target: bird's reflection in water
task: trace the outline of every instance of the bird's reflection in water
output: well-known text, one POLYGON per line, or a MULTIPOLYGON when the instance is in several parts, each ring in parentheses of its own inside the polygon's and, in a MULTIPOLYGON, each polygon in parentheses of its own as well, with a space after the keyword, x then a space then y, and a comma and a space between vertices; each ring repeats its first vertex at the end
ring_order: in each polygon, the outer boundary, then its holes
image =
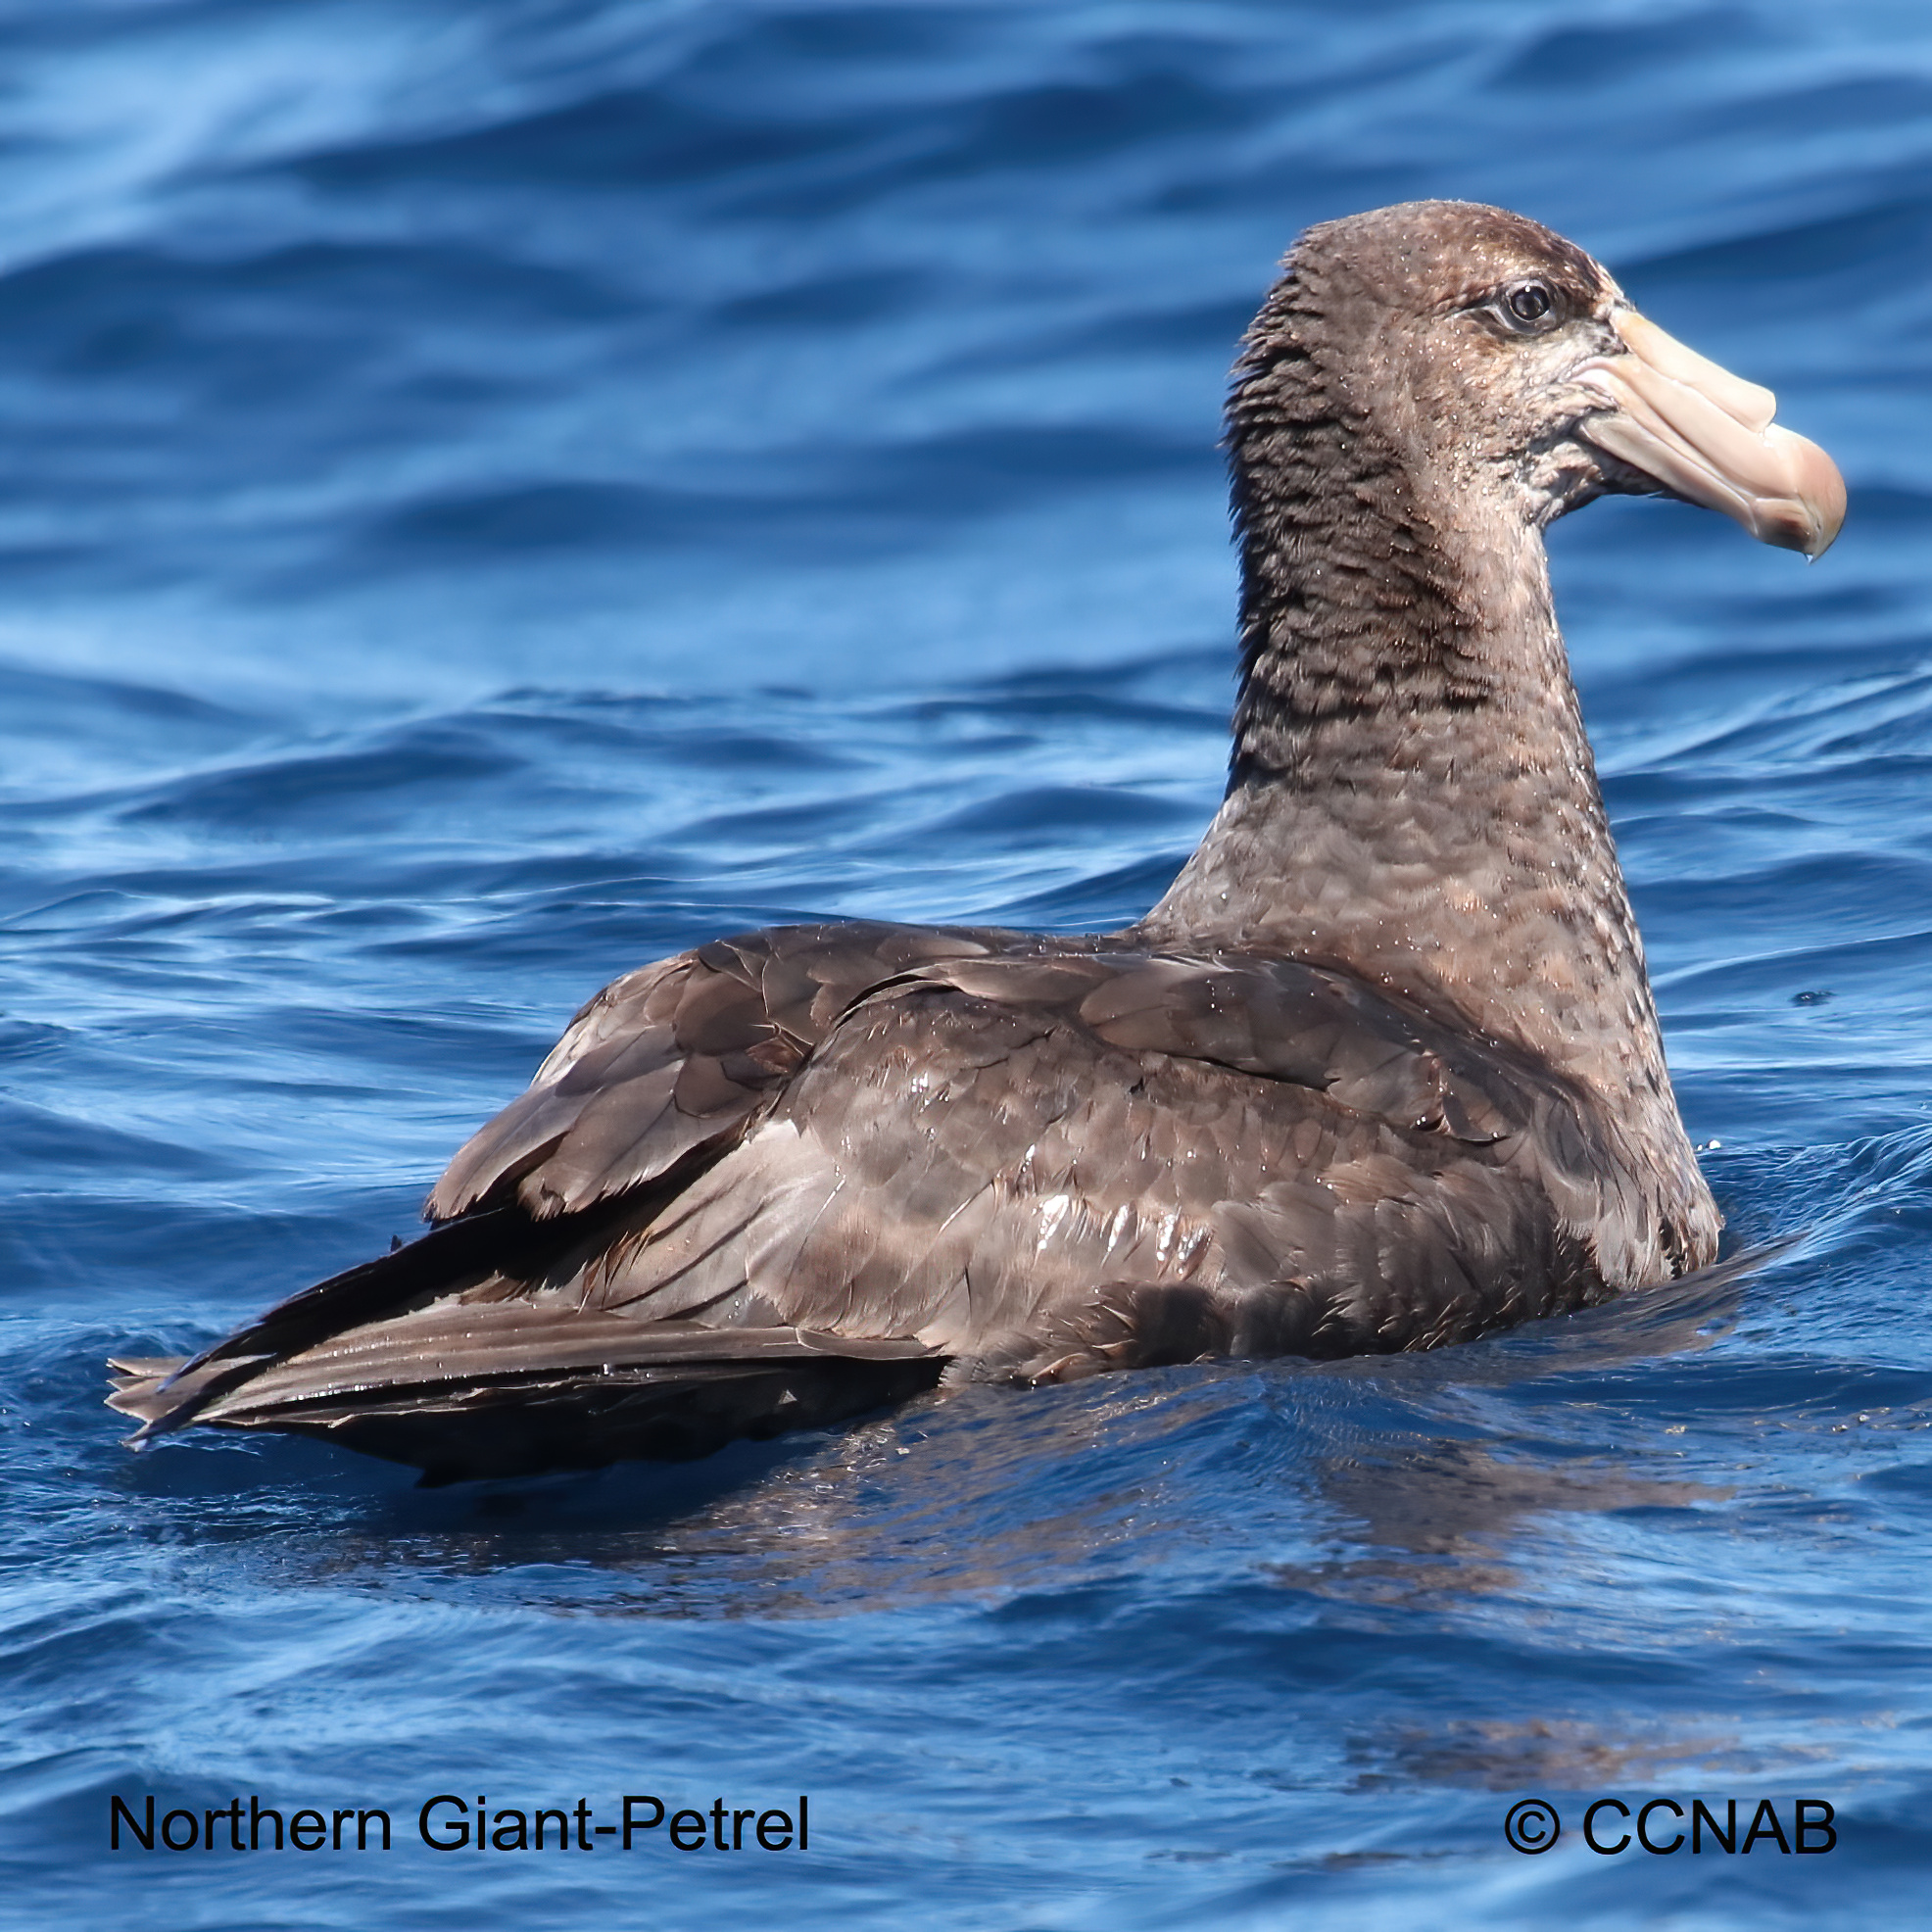
POLYGON ((1408 1603, 1421 1591, 1469 1592, 1514 1586, 1518 1578, 1500 1560, 1505 1538, 1517 1521, 1528 1516, 1560 1512, 1598 1514, 1646 1508, 1673 1508, 1725 1500, 1733 1491, 1724 1487, 1646 1476, 1617 1461, 1584 1460, 1556 1463, 1512 1458, 1475 1443, 1429 1440, 1419 1435, 1408 1453, 1385 1447, 1375 1459, 1346 1462, 1327 1472, 1321 1487, 1328 1502, 1356 1521, 1351 1539, 1368 1546, 1366 1553, 1313 1566, 1278 1566, 1276 1579, 1325 1594, 1408 1603))
POLYGON ((1609 1795, 1635 1790, 1707 1790, 1726 1777, 1748 1778, 1792 1771, 1834 1755, 1827 1744, 1795 1738, 1787 1730, 1769 1750, 1747 1740, 1736 1719, 1716 1711, 1653 1717, 1619 1703, 1596 1716, 1540 1714, 1519 1718, 1470 1718, 1425 1728, 1410 1723, 1394 1723, 1357 1741, 1350 1752, 1357 1768, 1350 1785, 1357 1790, 1424 1783, 1461 1785, 1495 1791, 1580 1792, 1609 1795))
POLYGON ((1773 1250, 1757 1250, 1728 1260, 1668 1289, 1627 1300, 1570 1322, 1551 1323, 1485 1351, 1475 1373, 1441 1377, 1442 1362, 1425 1358, 1336 1365, 1338 1379, 1369 1372, 1386 1382, 1440 1383, 1443 1402, 1417 1402, 1418 1417, 1328 1459, 1316 1477, 1321 1496, 1348 1524, 1341 1553, 1313 1567, 1276 1566, 1278 1579, 1328 1594, 1353 1593, 1380 1601, 1418 1589, 1474 1590, 1512 1580, 1497 1560, 1515 1526, 1527 1517, 1552 1513, 1593 1514, 1722 1500, 1731 1490, 1662 1474, 1662 1443, 1608 1426, 1597 1411, 1609 1388, 1594 1385, 1627 1362, 1695 1352, 1733 1323, 1743 1278, 1771 1259, 1773 1250), (1517 1397, 1500 1415, 1487 1397, 1517 1397))

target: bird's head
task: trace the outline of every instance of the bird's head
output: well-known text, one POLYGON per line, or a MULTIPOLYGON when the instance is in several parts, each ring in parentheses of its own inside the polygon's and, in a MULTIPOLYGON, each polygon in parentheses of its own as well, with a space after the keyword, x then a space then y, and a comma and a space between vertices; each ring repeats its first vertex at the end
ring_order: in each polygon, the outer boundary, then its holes
POLYGON ((1322 420, 1390 453, 1430 520, 1487 503, 1535 528, 1601 494, 1663 494, 1725 512, 1762 541, 1816 556, 1835 539, 1845 511, 1844 481, 1823 451, 1774 422, 1775 398, 1688 349, 1636 312, 1605 269, 1583 251, 1538 224, 1502 210, 1457 202, 1415 202, 1314 226, 1298 242, 1245 342, 1230 411, 1232 440, 1317 434, 1322 420))

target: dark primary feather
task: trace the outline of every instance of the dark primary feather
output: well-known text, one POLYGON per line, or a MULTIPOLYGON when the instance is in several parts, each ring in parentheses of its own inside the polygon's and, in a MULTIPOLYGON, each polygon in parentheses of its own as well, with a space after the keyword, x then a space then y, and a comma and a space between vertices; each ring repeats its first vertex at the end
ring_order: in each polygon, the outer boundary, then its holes
POLYGON ((1173 891, 1127 933, 1076 939, 856 922, 740 934, 626 975, 580 1011, 528 1089, 461 1148, 430 1196, 423 1239, 296 1295, 189 1362, 124 1362, 113 1401, 153 1437, 191 1424, 306 1432, 420 1466, 431 1480, 706 1453, 731 1438, 833 1422, 946 1379, 1067 1380, 1101 1371, 1245 1353, 1321 1357, 1432 1347, 1586 1304, 1712 1261, 1719 1223, 1676 1115, 1639 947, 1549 601, 1539 521, 1610 483, 1564 477, 1565 503, 1511 495, 1515 445, 1541 447, 1512 362, 1456 309, 1472 285, 1529 266, 1601 304, 1609 281, 1568 243, 1499 212, 1429 203, 1310 231, 1247 339, 1230 412, 1243 566, 1243 684, 1228 801, 1173 891))

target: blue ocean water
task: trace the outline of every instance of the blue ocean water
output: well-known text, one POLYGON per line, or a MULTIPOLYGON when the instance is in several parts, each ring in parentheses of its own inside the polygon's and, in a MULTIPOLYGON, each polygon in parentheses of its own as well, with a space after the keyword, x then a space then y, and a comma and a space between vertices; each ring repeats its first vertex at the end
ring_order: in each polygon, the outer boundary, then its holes
POLYGON ((0 1695, 6 1923, 216 1928, 652 1927, 1816 1926, 1912 1922, 1932 1866, 1932 1642, 1923 1609, 1932 1497, 1932 21, 1919 6, 1675 0, 5 0, 0 9, 0 1695), (1557 590, 1651 959, 1684 1111, 1739 1243, 1794 1238, 1770 1266, 1424 1358, 1167 1370, 1035 1393, 986 1389, 687 1468, 419 1492, 405 1472, 306 1443, 187 1439, 136 1458, 99 1398, 109 1351, 185 1349, 404 1232, 448 1152, 522 1084, 571 1009, 615 972, 726 930, 808 913, 989 919, 1077 931, 1132 918, 1165 886, 1220 795, 1234 582, 1214 440, 1231 349, 1289 238, 1308 220, 1436 193, 1514 205, 1591 247, 1665 326, 1781 395, 1781 415, 1837 455, 1853 489, 1845 537, 1814 569, 1688 508, 1605 504, 1555 532, 1557 590), (433 1852, 416 1807, 440 1792, 502 1807, 811 1807, 805 1851, 433 1852), (392 1852, 110 1851, 110 1794, 170 1807, 388 1808, 392 1852), (1831 1804, 1834 1851, 1597 1856, 1581 1839, 1587 1804, 1831 1804), (1509 1850, 1504 1813, 1535 1797, 1565 1819, 1550 1856, 1509 1850))

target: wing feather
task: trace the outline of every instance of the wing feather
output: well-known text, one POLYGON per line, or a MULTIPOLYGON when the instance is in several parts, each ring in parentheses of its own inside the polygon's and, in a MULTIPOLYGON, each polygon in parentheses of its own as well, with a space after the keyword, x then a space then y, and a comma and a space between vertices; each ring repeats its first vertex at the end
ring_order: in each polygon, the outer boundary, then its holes
POLYGON ((576 1015, 525 1092, 465 1142, 430 1194, 424 1214, 437 1223, 512 1197, 538 1220, 578 1213, 657 1179, 696 1149, 730 1140, 797 1068, 852 1000, 916 960, 986 952, 988 936, 866 923, 772 929, 716 942, 636 971, 605 988, 576 1015))

